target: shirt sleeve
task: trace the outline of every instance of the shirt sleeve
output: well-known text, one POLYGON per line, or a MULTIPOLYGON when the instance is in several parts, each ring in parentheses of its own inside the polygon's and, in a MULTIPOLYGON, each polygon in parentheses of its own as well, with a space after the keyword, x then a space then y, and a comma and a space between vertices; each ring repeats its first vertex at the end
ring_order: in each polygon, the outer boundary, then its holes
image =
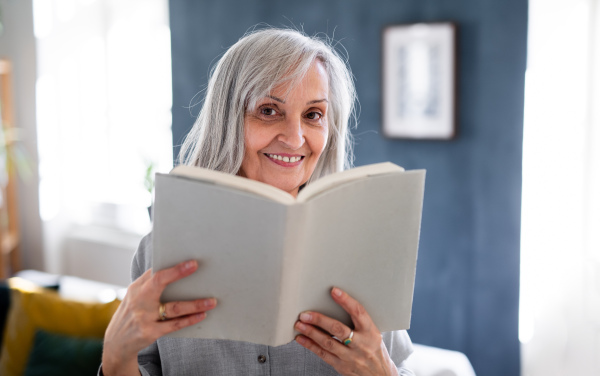
POLYGON ((415 374, 409 369, 405 367, 404 362, 399 366, 397 367, 398 371, 398 374, 401 376, 415 376, 415 374))
MULTIPOLYGON (((131 279, 133 281, 140 277, 143 273, 151 267, 152 245, 152 234, 150 233, 142 239, 132 261, 131 270, 131 279)), ((138 353, 138 361, 140 373, 144 376, 157 376, 162 375, 162 371, 159 350, 156 342, 155 342, 138 353)))
POLYGON ((395 331, 382 333, 383 340, 391 359, 397 367, 400 376, 414 376, 413 372, 407 368, 405 362, 413 351, 414 351, 412 343, 408 334, 405 330, 395 331))
POLYGON ((152 264, 151 262, 152 258, 152 232, 143 237, 133 258, 131 266, 131 281, 133 282, 143 274, 146 270, 151 268, 152 264))
MULTIPOLYGON (((151 256, 147 257, 152 254, 152 237, 151 233, 143 238, 140 243, 132 261, 131 270, 131 281, 135 281, 140 276, 148 269, 151 267, 151 256)), ((156 342, 138 353, 138 359, 139 369, 142 376, 158 376, 162 374, 159 352, 156 342)), ((104 376, 101 363, 98 371, 97 376, 104 376)))

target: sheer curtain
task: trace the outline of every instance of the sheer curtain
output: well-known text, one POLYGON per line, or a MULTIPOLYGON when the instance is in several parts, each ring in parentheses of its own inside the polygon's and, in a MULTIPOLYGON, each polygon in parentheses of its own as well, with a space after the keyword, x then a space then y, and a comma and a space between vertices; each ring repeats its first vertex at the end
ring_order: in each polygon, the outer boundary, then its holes
POLYGON ((158 171, 167 172, 172 168, 170 35, 167 0, 34 0, 34 21, 38 60, 37 99, 38 141, 40 177, 40 214, 43 221, 48 271, 62 273, 62 248, 66 235, 78 226, 100 226, 134 234, 142 234, 148 231, 150 225, 147 209, 152 199, 144 184, 147 167, 152 163, 158 171))
POLYGON ((520 335, 524 376, 600 375, 600 0, 530 0, 529 49, 526 88, 523 176, 521 300, 520 335))

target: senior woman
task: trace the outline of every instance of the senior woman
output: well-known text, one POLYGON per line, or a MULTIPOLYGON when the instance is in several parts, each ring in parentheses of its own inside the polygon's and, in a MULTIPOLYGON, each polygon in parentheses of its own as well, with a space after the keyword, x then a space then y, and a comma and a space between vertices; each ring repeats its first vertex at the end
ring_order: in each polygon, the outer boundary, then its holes
MULTIPOLYGON (((354 114, 355 92, 351 73, 342 59, 327 43, 294 30, 264 29, 245 35, 223 55, 211 75, 202 109, 182 148, 179 162, 234 174, 269 184, 296 196, 303 186, 321 177, 348 167, 351 153, 348 123, 354 114)), ((198 266, 194 260, 151 274, 152 240, 149 234, 142 241, 132 263, 132 283, 125 298, 113 318, 105 334, 102 372, 106 375, 200 375, 336 375, 413 375, 402 365, 413 349, 406 331, 380 333, 363 307, 338 287, 332 290, 330 297, 351 315, 353 328, 317 312, 301 312, 294 328, 299 332, 295 340, 283 346, 273 347, 244 342, 208 339, 171 338, 166 335, 181 328, 201 322, 217 304, 215 297, 160 305, 160 294, 166 286, 195 272, 198 266)))

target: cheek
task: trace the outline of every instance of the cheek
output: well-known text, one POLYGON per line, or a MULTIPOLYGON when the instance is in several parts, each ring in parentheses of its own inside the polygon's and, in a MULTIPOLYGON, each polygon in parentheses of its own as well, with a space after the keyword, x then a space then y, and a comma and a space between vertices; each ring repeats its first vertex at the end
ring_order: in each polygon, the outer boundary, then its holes
POLYGON ((241 169, 245 177, 251 178, 254 176, 254 172, 257 167, 257 160, 258 162, 257 153, 258 147, 257 142, 258 138, 256 134, 256 130, 250 124, 246 123, 244 128, 244 154, 241 169))
POLYGON ((245 156, 253 157, 258 151, 265 147, 268 142, 267 137, 261 130, 250 122, 245 124, 244 136, 244 140, 245 156))
POLYGON ((323 152, 327 144, 329 133, 328 128, 327 126, 320 130, 320 131, 315 143, 315 152, 319 152, 318 153, 320 157, 323 152))

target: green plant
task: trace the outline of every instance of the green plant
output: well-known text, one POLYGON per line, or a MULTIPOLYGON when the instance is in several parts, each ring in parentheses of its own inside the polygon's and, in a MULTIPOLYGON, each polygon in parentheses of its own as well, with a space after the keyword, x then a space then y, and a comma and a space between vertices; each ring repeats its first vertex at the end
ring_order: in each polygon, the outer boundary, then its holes
POLYGON ((147 159, 145 163, 146 167, 144 179, 144 186, 147 191, 151 194, 153 193, 154 187, 154 180, 155 176, 156 168, 157 167, 155 162, 147 159))

